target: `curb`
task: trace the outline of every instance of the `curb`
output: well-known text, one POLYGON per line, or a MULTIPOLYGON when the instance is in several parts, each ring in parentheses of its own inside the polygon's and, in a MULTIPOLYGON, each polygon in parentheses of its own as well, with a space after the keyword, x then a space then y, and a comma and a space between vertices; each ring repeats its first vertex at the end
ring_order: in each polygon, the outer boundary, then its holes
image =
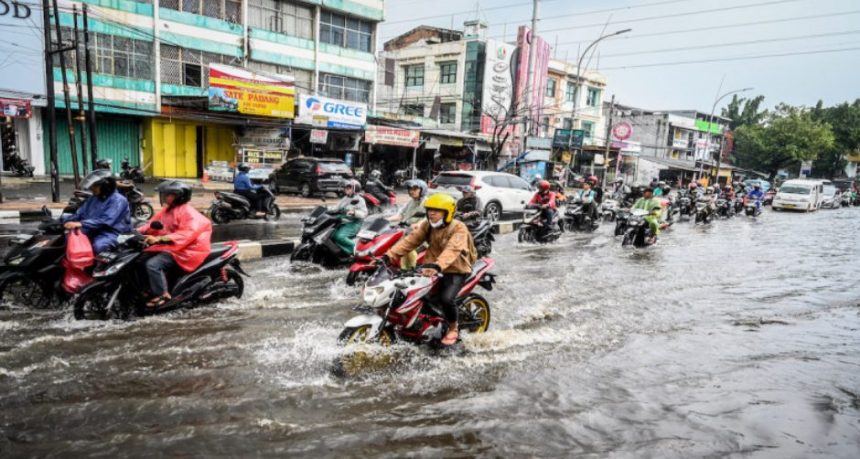
POLYGON ((522 224, 522 220, 516 220, 512 221, 508 221, 498 222, 494 224, 493 229, 493 233, 501 235, 508 234, 513 232, 519 229, 522 224))
POLYGON ((239 246, 239 253, 238 257, 240 261, 248 261, 277 256, 282 256, 291 254, 295 246, 295 241, 289 240, 269 240, 267 241, 240 241, 239 246))
MULTIPOLYGON (((15 223, 38 221, 45 217, 45 214, 40 210, 0 210, 0 223, 5 224, 17 224, 15 223)), ((59 218, 62 214, 62 209, 50 209, 53 218, 59 218)))

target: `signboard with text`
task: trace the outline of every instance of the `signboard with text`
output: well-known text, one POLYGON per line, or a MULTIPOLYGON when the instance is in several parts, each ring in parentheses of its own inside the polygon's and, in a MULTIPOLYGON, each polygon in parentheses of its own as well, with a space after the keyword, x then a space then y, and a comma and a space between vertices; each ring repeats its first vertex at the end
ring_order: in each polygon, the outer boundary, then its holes
POLYGON ((299 98, 299 112, 296 119, 297 123, 310 125, 316 127, 346 129, 360 129, 365 126, 367 118, 367 105, 362 103, 333 99, 321 96, 301 94, 299 98))
POLYGON ((565 148, 569 147, 576 148, 580 148, 583 146, 585 131, 580 129, 556 129, 553 137, 552 146, 555 148, 565 148))
POLYGON ((271 76, 259 74, 245 69, 219 64, 210 64, 208 97, 210 110, 237 112, 252 115, 281 118, 295 118, 295 87, 294 78, 287 76, 271 76))
POLYGON ((326 130, 312 129, 310 135, 310 143, 319 144, 326 144, 328 136, 328 131, 326 130))
POLYGON ((419 145, 420 132, 418 130, 402 129, 378 126, 368 126, 365 132, 365 142, 371 144, 379 144, 388 145, 409 147, 413 148, 419 145))
POLYGON ((11 99, 0 99, 0 112, 2 112, 2 116, 11 118, 26 119, 30 118, 32 113, 31 103, 29 100, 11 99))
POLYGON ((511 110, 513 101, 514 81, 512 58, 515 53, 516 46, 496 40, 489 39, 486 43, 486 53, 482 91, 482 132, 487 133, 491 132, 496 120, 503 120, 512 115, 511 110))

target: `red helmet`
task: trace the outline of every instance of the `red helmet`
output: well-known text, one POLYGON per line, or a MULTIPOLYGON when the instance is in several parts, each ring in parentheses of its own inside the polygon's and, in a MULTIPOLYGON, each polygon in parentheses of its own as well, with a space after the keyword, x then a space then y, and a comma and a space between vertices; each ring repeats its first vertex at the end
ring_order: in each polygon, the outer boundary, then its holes
POLYGON ((689 184, 689 188, 692 189, 693 189, 697 188, 698 184, 696 182, 692 182, 689 184))
POLYGON ((598 177, 592 175, 587 178, 587 181, 592 183, 592 185, 596 185, 598 182, 599 181, 598 177))
POLYGON ((549 182, 545 180, 540 180, 537 185, 538 189, 542 192, 546 192, 549 191, 550 187, 550 183, 549 182))

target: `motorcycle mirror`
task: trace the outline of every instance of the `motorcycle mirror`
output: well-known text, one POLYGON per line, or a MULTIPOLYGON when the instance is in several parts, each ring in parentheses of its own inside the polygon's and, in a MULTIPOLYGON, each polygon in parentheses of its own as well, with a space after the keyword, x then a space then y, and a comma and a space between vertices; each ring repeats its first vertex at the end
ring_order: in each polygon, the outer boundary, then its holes
POLYGON ((154 221, 150 223, 150 228, 157 230, 161 230, 164 229, 163 223, 160 221, 154 221))

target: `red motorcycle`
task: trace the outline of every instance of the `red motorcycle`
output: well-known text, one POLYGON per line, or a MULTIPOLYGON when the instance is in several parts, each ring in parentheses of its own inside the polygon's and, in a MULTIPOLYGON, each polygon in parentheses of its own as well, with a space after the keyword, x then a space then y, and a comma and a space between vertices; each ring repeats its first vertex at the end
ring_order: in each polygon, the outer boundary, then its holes
MULTIPOLYGON (((443 315, 442 308, 435 303, 434 298, 441 276, 425 277, 420 274, 420 268, 400 272, 382 264, 364 286, 361 293, 362 303, 354 308, 359 314, 346 322, 344 328, 339 337, 339 342, 345 345, 372 342, 388 345, 397 339, 419 344, 439 345, 448 330, 448 324, 443 315)), ((472 333, 482 333, 488 329, 491 317, 489 300, 474 292, 477 285, 492 291, 496 276, 490 272, 495 263, 492 259, 484 257, 475 263, 458 296, 460 330, 472 333)))
MULTIPOLYGON (((352 286, 365 281, 377 268, 373 260, 381 257, 401 239, 406 233, 407 225, 403 223, 399 225, 393 225, 384 217, 366 220, 356 237, 356 244, 353 258, 354 262, 350 267, 346 280, 347 285, 352 286)), ((399 267, 399 260, 392 260, 391 268, 399 267)), ((423 250, 418 257, 418 264, 423 260, 423 250)))
POLYGON ((396 207, 396 193, 392 190, 387 193, 389 200, 388 205, 383 205, 380 200, 369 192, 363 192, 361 196, 365 200, 369 214, 380 213, 387 209, 396 207))

